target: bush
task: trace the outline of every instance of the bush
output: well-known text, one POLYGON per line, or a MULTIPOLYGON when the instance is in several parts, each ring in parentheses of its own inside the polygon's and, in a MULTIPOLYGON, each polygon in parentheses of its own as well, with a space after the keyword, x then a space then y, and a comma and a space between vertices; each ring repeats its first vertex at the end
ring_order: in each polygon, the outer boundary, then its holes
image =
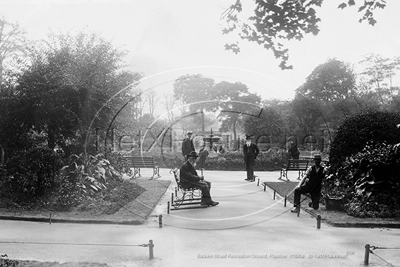
POLYGON ((59 184, 57 199, 58 204, 63 207, 72 207, 77 205, 89 198, 94 197, 109 186, 115 187, 116 182, 118 184, 122 183, 122 175, 117 171, 114 168, 108 160, 101 154, 95 156, 83 154, 78 155, 71 155, 69 164, 65 166, 61 169, 60 175, 58 180, 59 184))
POLYGON ((396 124, 400 123, 400 113, 393 113, 378 111, 373 111, 363 114, 356 115, 345 120, 343 124, 339 128, 330 148, 330 164, 335 168, 348 157, 355 154, 363 149, 368 142, 371 141, 390 144, 394 144, 400 142, 400 133, 396 126, 396 124))
POLYGON ((43 146, 38 146, 27 150, 23 150, 18 152, 7 161, 5 168, 5 172, 0 183, 3 197, 10 198, 17 203, 30 202, 34 202, 36 198, 44 196, 55 184, 55 181, 63 162, 61 155, 47 147, 43 146))
POLYGON ((400 174, 398 170, 400 169, 400 153, 399 149, 400 145, 378 144, 371 142, 366 145, 362 151, 346 159, 339 168, 337 168, 335 174, 341 184, 350 185, 351 189, 350 194, 346 197, 349 199, 347 207, 348 214, 359 217, 392 217, 399 216, 400 208, 400 174))

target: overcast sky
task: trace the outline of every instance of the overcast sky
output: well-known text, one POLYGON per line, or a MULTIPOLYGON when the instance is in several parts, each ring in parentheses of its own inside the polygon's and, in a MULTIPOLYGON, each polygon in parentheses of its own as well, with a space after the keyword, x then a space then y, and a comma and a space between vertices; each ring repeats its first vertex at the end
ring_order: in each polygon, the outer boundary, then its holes
POLYGON ((378 22, 374 27, 357 21, 360 17, 355 8, 340 10, 336 8, 341 1, 325 1, 319 14, 322 20, 319 36, 309 36, 301 41, 289 42, 290 63, 294 66, 293 70, 279 70, 279 61, 274 58, 271 51, 267 51, 255 44, 244 43, 240 55, 224 50, 224 43, 238 40, 236 36, 222 35, 221 14, 236 0, 119 0, 61 0, 44 1, 0 0, 0 14, 10 21, 19 22, 27 31, 30 37, 37 39, 44 38, 49 31, 79 30, 84 28, 99 33, 107 39, 112 39, 115 45, 131 51, 127 60, 133 70, 144 73, 146 77, 142 85, 143 89, 152 88, 161 92, 172 88, 173 81, 181 75, 199 73, 219 81, 224 80, 234 82, 239 81, 248 85, 251 91, 257 92, 264 98, 277 98, 289 99, 293 97, 295 89, 301 85, 314 68, 332 58, 355 64, 356 70, 360 69, 358 63, 367 53, 373 53, 388 57, 400 56, 400 37, 398 36, 400 0, 389 0, 385 10, 377 10, 375 15, 378 22))

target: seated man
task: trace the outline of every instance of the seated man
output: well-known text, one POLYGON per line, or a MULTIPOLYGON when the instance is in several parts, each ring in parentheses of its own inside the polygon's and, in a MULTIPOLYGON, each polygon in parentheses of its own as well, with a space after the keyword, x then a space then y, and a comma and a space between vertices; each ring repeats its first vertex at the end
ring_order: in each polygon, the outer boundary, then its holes
POLYGON ((187 161, 181 166, 180 171, 180 182, 183 188, 188 188, 197 187, 201 189, 202 195, 201 205, 211 206, 215 206, 220 203, 212 200, 210 194, 211 183, 207 181, 204 181, 204 177, 198 175, 194 167, 196 161, 197 155, 195 151, 191 151, 187 156, 187 161))
POLYGON ((314 161, 315 165, 310 167, 303 178, 299 183, 296 188, 294 192, 294 207, 292 211, 297 213, 300 208, 300 200, 301 194, 310 193, 312 202, 309 203, 309 207, 313 207, 316 211, 319 207, 319 202, 321 191, 322 186, 322 182, 325 176, 325 168, 321 164, 321 160, 322 160, 320 155, 314 155, 314 161))

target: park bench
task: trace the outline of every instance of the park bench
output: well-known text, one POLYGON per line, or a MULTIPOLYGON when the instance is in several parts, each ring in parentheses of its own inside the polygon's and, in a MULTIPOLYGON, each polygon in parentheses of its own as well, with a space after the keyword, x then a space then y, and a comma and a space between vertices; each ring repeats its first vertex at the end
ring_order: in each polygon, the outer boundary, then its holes
POLYGON ((299 173, 298 180, 300 180, 302 176, 303 176, 305 172, 311 165, 311 164, 310 160, 306 159, 289 159, 287 163, 281 168, 279 180, 282 180, 283 177, 286 177, 286 180, 289 181, 288 176, 288 171, 298 171, 299 173))
POLYGON ((190 187, 190 188, 182 186, 181 182, 180 181, 180 173, 179 175, 180 170, 178 168, 170 169, 170 173, 172 173, 176 182, 177 186, 175 189, 175 196, 172 196, 171 210, 184 209, 202 208, 207 207, 201 205, 202 192, 200 188, 196 187, 190 187), (182 194, 179 197, 178 194, 182 194))
POLYGON ((160 177, 159 171, 159 167, 158 166, 152 157, 137 156, 133 156, 131 157, 125 157, 126 160, 129 167, 134 169, 133 172, 133 177, 131 178, 136 178, 141 177, 141 168, 152 168, 153 170, 153 174, 151 178, 152 180, 156 175, 158 179, 158 177, 160 177))

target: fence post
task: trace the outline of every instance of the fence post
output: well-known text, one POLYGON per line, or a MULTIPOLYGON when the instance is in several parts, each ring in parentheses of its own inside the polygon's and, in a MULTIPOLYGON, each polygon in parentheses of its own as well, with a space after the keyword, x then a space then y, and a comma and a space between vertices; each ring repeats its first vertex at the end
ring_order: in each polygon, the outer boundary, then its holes
POLYGON ((367 244, 365 246, 365 254, 364 261, 364 265, 369 265, 369 260, 370 246, 371 245, 367 244))
POLYGON ((320 229, 321 227, 321 217, 319 214, 317 217, 317 229, 320 229))
POLYGON ((175 203, 174 202, 174 193, 171 193, 171 204, 175 203))
POLYGON ((50 211, 49 218, 49 224, 51 224, 52 218, 52 213, 50 211))
POLYGON ((170 214, 170 203, 168 200, 167 205, 167 214, 170 214))
POLYGON ((276 196, 276 191, 274 190, 273 196, 273 200, 275 200, 276 196))
POLYGON ((260 178, 258 178, 257 186, 261 185, 260 184, 260 178))
POLYGON ((287 201, 287 196, 285 196, 284 199, 284 207, 286 207, 287 201))
POLYGON ((162 217, 164 216, 160 215, 159 216, 159 228, 162 228, 162 217))
POLYGON ((149 259, 153 259, 154 257, 153 249, 154 245, 152 240, 149 240, 149 245, 148 243, 149 249, 149 259))

